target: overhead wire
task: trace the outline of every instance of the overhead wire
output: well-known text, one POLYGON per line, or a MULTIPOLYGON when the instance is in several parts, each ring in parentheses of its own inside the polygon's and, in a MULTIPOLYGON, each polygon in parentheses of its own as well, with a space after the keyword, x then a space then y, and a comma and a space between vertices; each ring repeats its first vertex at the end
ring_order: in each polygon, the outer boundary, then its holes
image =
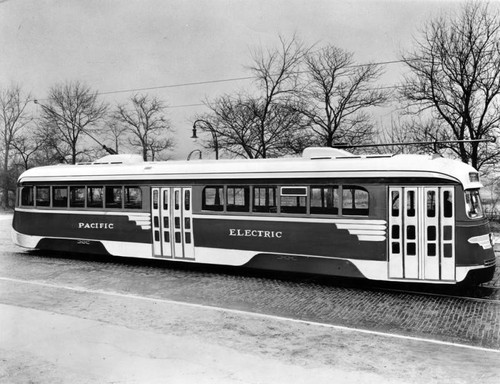
MULTIPOLYGON (((219 79, 173 84, 169 84, 157 86, 125 89, 97 92, 97 95, 110 95, 115 94, 136 92, 149 91, 161 89, 176 88, 223 83, 256 79, 256 76, 243 76, 241 77, 236 77, 224 79, 219 79)), ((372 65, 386 65, 406 62, 403 60, 390 60, 388 61, 384 61, 361 64, 355 64, 345 67, 348 68, 354 68, 372 65)), ((192 107, 205 106, 205 103, 193 103, 195 104, 173 105, 167 106, 167 108, 179 108, 192 107)), ((385 89, 398 88, 399 86, 395 85, 393 86, 389 86, 377 87, 380 89, 385 89)), ((307 71, 300 71, 296 73, 304 73, 307 71)), ((38 99, 42 101, 46 99, 38 99)))
MULTIPOLYGON (((248 80, 256 79, 256 76, 245 76, 243 77, 237 77, 225 79, 221 79, 209 80, 194 82, 190 82, 175 84, 170 84, 150 87, 134 88, 129 89, 100 92, 96 93, 99 95, 105 95, 123 93, 146 91, 153 90, 171 88, 212 84, 228 82, 248 80)), ((366 66, 371 65, 386 65, 391 64, 402 63, 406 60, 391 60, 389 61, 384 61, 362 64, 355 64, 345 67, 348 68, 353 68, 366 66)), ((300 71, 296 73, 304 73, 307 71, 300 71)))
POLYGON ((102 95, 122 93, 136 92, 148 90, 152 90, 168 88, 172 88, 189 86, 202 85, 217 83, 237 81, 253 79, 256 78, 253 76, 246 77, 241 77, 225 79, 211 80, 204 81, 175 84, 166 85, 151 87, 138 88, 122 90, 111 91, 103 92, 99 92, 96 94, 102 95))

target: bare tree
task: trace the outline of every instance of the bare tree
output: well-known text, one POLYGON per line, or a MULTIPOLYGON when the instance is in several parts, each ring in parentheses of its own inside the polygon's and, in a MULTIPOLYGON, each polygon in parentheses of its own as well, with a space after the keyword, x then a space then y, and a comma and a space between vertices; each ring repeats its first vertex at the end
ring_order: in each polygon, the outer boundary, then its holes
POLYGON ((255 148, 256 136, 253 128, 256 124, 256 117, 244 96, 240 95, 235 96, 225 95, 213 101, 207 101, 206 104, 211 109, 211 113, 201 116, 197 118, 208 123, 200 126, 202 130, 210 132, 210 139, 204 144, 205 148, 215 148, 216 144, 218 149, 228 153, 231 156, 250 158, 255 158, 259 156, 255 148))
POLYGON ((342 142, 352 145, 373 141, 374 127, 366 110, 371 107, 383 105, 387 100, 387 93, 378 87, 373 85, 382 73, 382 66, 374 64, 355 65, 352 53, 333 46, 328 46, 314 52, 310 52, 305 55, 305 74, 306 84, 299 94, 301 102, 299 108, 304 115, 311 121, 312 128, 317 138, 317 145, 332 147, 335 143, 342 142))
POLYGON ((169 122, 165 116, 166 105, 159 99, 155 97, 152 98, 147 95, 142 95, 136 94, 130 98, 130 105, 118 105, 113 117, 131 133, 132 137, 129 142, 133 146, 141 148, 144 161, 157 159, 163 151, 170 149, 174 146, 174 141, 166 135, 172 130, 169 122))
POLYGON ((113 150, 118 154, 121 150, 120 148, 127 139, 128 128, 113 117, 112 117, 106 121, 106 129, 103 130, 103 135, 106 139, 110 139, 113 143, 113 150))
POLYGON ((24 159, 25 155, 20 154, 24 151, 28 153, 35 147, 36 151, 32 154, 28 156, 28 161, 27 165, 30 167, 36 166, 51 165, 61 163, 66 163, 71 156, 71 152, 68 145, 59 141, 57 137, 52 135, 50 130, 48 130, 42 119, 37 119, 35 127, 28 133, 24 134, 16 144, 17 149, 20 157, 24 159))
POLYGON ((259 97, 249 100, 249 106, 252 110, 255 118, 254 132, 257 136, 259 157, 265 158, 269 156, 268 149, 271 137, 271 142, 277 140, 283 142, 282 138, 286 138, 286 135, 292 134, 289 129, 299 128, 292 123, 285 129, 280 129, 276 124, 277 112, 289 112, 288 117, 295 114, 290 107, 290 96, 297 91, 300 66, 305 55, 308 51, 300 40, 295 35, 290 39, 279 36, 279 47, 265 50, 261 47, 253 52, 253 63, 249 68, 256 78, 257 86, 260 93, 259 97))
POLYGON ((107 112, 107 105, 103 102, 99 101, 97 92, 94 92, 87 86, 77 81, 57 85, 51 88, 48 100, 46 104, 38 103, 42 108, 42 124, 45 129, 47 137, 55 141, 55 148, 59 153, 61 157, 65 157, 69 154, 72 163, 75 164, 78 157, 85 152, 78 145, 83 134, 87 134, 90 138, 95 139, 92 134, 96 132, 96 125, 103 120, 107 112))
POLYGON ((236 94, 235 96, 225 95, 206 103, 211 110, 210 114, 200 117, 211 125, 199 125, 202 129, 210 131, 212 137, 205 146, 218 148, 232 155, 250 158, 263 158, 272 157, 299 150, 303 142, 304 118, 292 107, 291 100, 292 96, 297 90, 300 65, 304 55, 307 51, 297 37, 293 35, 292 39, 279 38, 279 47, 266 50, 261 47, 254 50, 252 54, 252 63, 248 68, 253 74, 256 80, 256 88, 254 92, 236 94))
POLYGON ((302 151, 306 144, 304 144, 305 138, 302 133, 305 123, 302 115, 289 105, 284 102, 275 101, 266 106, 266 117, 264 126, 261 119, 263 106, 260 99, 244 95, 231 96, 225 95, 212 102, 206 102, 212 112, 198 118, 207 124, 197 125, 211 134, 209 141, 205 144, 205 148, 216 148, 221 149, 233 156, 249 158, 257 158, 274 157, 288 153, 296 153, 302 151))
POLYGON ((381 130, 378 137, 378 145, 382 145, 374 150, 377 153, 386 153, 388 148, 392 154, 410 153, 419 154, 425 153, 430 154, 447 155, 449 151, 446 145, 436 140, 433 134, 436 130, 435 121, 429 120, 420 120, 415 117, 412 119, 403 119, 399 116, 397 122, 391 121, 390 130, 381 130))
MULTIPOLYGON (((409 75, 405 77, 400 93, 407 101, 407 113, 422 115, 428 112, 435 121, 432 131, 422 131, 437 140, 449 140, 486 139, 498 136, 498 125, 500 121, 500 105, 498 99, 500 91, 500 44, 499 40, 500 20, 497 12, 491 13, 488 3, 470 2, 465 4, 457 16, 439 17, 424 25, 420 38, 415 41, 416 49, 403 55, 403 59, 410 71, 409 75)), ((477 169, 498 159, 500 155, 498 147, 487 146, 483 143, 475 142, 466 143, 461 142, 448 147, 464 162, 469 163, 477 169)))
POLYGON ((3 192, 2 205, 5 208, 9 206, 9 191, 14 189, 16 184, 12 185, 12 179, 10 176, 10 168, 11 152, 14 147, 14 143, 20 134, 22 130, 31 120, 31 116, 27 113, 26 108, 30 100, 30 96, 24 94, 19 86, 14 86, 8 89, 0 90, 0 131, 1 137, 0 148, 3 152, 2 171, 2 188, 3 192))
POLYGON ((16 152, 19 159, 17 162, 23 170, 27 170, 35 163, 40 166, 44 162, 35 161, 39 154, 40 149, 45 145, 44 138, 32 133, 30 134, 24 134, 15 139, 12 145, 16 152))

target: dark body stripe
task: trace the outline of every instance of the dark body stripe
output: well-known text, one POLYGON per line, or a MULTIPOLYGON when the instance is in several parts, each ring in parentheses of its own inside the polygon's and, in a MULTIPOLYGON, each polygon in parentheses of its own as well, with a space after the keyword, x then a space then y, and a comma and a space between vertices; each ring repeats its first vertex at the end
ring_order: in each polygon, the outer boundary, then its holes
POLYGON ((366 278, 350 260, 328 258, 306 257, 289 256, 270 254, 258 254, 242 267, 299 273, 304 273, 333 276, 340 276, 360 278, 366 278))
POLYGON ((489 260, 495 259, 495 255, 493 247, 486 249, 484 249, 477 244, 471 244, 468 240, 473 237, 488 234, 490 233, 490 227, 487 219, 483 219, 475 222, 456 222, 456 266, 469 266, 480 265, 489 260))
POLYGON ((44 237, 49 237, 83 239, 96 240, 121 241, 144 243, 152 243, 151 230, 142 229, 135 221, 131 220, 125 215, 118 215, 97 213, 93 214, 59 213, 54 211, 40 212, 42 211, 35 212, 17 211, 14 216, 13 227, 16 231, 23 234, 44 237))
POLYGON ((278 253, 304 255, 312 255, 328 257, 386 261, 386 241, 359 241, 357 236, 349 234, 348 230, 340 229, 333 223, 318 223, 303 221, 291 222, 281 221, 277 218, 272 221, 259 221, 212 219, 204 219, 196 218, 194 222, 194 233, 195 245, 201 247, 242 250, 263 253, 278 253))

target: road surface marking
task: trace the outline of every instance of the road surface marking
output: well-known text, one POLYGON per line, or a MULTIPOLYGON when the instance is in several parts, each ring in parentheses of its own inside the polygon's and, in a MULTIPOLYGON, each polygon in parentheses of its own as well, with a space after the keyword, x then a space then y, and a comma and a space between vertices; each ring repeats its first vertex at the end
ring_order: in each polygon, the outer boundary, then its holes
POLYGON ((500 350, 486 348, 432 339, 422 338, 382 332, 330 324, 305 320, 295 319, 285 317, 233 309, 225 308, 214 306, 163 299, 146 297, 130 294, 126 294, 101 290, 96 290, 79 287, 72 287, 53 284, 30 281, 5 277, 0 277, 0 280, 44 287, 62 289, 82 293, 97 294, 123 298, 163 303, 182 306, 193 308, 206 309, 240 315, 247 315, 258 318, 275 320, 322 327, 351 332, 356 332, 364 334, 381 336, 398 339, 408 340, 453 347, 464 348, 479 351, 500 353, 500 350))

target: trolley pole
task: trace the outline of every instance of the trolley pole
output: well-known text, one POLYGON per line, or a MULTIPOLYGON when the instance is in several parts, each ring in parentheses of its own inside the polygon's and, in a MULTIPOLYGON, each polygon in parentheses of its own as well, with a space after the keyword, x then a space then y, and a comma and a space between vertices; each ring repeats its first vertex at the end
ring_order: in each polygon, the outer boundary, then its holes
MULTIPOLYGON (((44 110, 51 114, 55 115, 62 119, 68 123, 72 124, 74 123, 70 121, 65 117, 58 113, 52 108, 40 103, 36 98, 32 101, 37 105, 38 105, 44 110)), ((97 143, 102 146, 102 149, 106 151, 109 154, 118 154, 118 152, 111 148, 103 144, 94 137, 89 133, 82 127, 77 123, 76 123, 79 127, 81 131, 82 132, 88 136, 97 143)))
POLYGON ((419 145, 433 145, 435 153, 437 150, 437 146, 440 144, 468 143, 480 142, 489 143, 495 143, 497 139, 493 137, 486 139, 475 139, 453 140, 441 140, 413 142, 392 143, 374 144, 366 144, 350 145, 345 143, 341 143, 331 146, 334 148, 368 148, 373 147, 396 146, 419 145))

